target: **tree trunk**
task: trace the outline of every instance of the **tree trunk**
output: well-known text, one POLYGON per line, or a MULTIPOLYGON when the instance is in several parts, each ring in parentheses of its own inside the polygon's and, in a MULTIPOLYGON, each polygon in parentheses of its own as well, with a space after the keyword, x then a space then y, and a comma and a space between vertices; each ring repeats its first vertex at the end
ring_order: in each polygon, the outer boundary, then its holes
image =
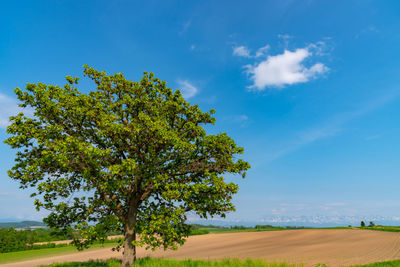
POLYGON ((127 226, 125 232, 125 236, 124 247, 122 263, 122 267, 129 267, 133 265, 133 264, 136 260, 136 246, 132 244, 132 241, 135 241, 136 237, 136 233, 135 233, 133 228, 127 226))
POLYGON ((130 209, 129 209, 127 221, 125 225, 125 232, 124 249, 122 263, 122 267, 129 267, 133 265, 133 264, 136 260, 136 247, 132 242, 136 240, 136 234, 135 230, 137 211, 137 205, 138 204, 133 201, 131 201, 130 209))

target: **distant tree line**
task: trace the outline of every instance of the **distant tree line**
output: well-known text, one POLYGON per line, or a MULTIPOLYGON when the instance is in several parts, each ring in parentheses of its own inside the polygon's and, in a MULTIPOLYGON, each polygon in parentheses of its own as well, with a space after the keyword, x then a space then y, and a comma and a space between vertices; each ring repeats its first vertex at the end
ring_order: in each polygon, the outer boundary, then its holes
MULTIPOLYGON (((63 246, 67 246, 67 244, 60 244, 56 245, 53 243, 47 243, 39 245, 34 245, 34 243, 44 242, 48 242, 66 240, 71 240, 75 237, 76 238, 82 238, 80 234, 71 228, 61 229, 48 228, 44 228, 32 230, 17 230, 14 228, 0 229, 0 253, 13 252, 18 251, 38 249, 59 247, 63 246)), ((123 233, 116 231, 112 232, 110 231, 105 234, 108 236, 116 235, 120 235, 123 233)), ((103 240, 102 243, 112 242, 116 242, 118 240, 115 239, 111 240, 103 240)))
POLYGON ((67 229, 63 231, 50 229, 24 230, 19 231, 12 228, 6 229, 0 229, 0 253, 2 253, 18 251, 35 249, 49 247, 55 247, 55 244, 37 245, 33 245, 34 243, 41 242, 46 242, 72 239, 73 235, 72 229, 67 229))
POLYGON ((267 225, 257 225, 253 228, 262 230, 269 229, 284 229, 284 227, 277 226, 267 225))
POLYGON ((42 222, 34 221, 23 221, 21 222, 0 222, 0 228, 22 228, 39 227, 43 227, 47 226, 42 222))
POLYGON ((286 226, 286 229, 305 229, 305 227, 303 226, 286 226))
MULTIPOLYGON (((375 225, 376 224, 372 221, 370 221, 368 227, 374 227, 375 225)), ((360 225, 362 226, 360 227, 366 227, 366 225, 364 221, 361 221, 360 225)))

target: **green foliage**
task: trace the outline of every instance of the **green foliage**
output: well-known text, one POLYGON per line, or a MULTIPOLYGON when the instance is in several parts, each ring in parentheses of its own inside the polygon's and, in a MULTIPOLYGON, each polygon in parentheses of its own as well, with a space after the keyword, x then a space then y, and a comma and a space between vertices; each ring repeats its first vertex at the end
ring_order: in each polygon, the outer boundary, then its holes
POLYGON ((400 226, 390 226, 374 225, 376 226, 363 228, 361 229, 368 230, 382 231, 393 232, 400 232, 400 226))
POLYGON ((3 253, 17 251, 37 249, 46 248, 56 247, 55 244, 32 245, 33 243, 72 239, 73 236, 71 227, 64 232, 52 229, 47 229, 25 230, 18 231, 13 228, 9 228, 7 229, 0 229, 0 253, 3 253))
POLYGON ((262 230, 282 230, 286 228, 278 226, 266 225, 257 225, 256 224, 255 229, 262 230))
POLYGON ((0 251, 1 253, 14 251, 20 250, 24 250, 27 244, 32 237, 29 234, 25 233, 21 233, 17 231, 12 228, 8 229, 0 229, 0 251))
POLYGON ((234 226, 229 227, 234 230, 245 230, 249 228, 241 225, 236 225, 234 226))
POLYGON ((77 90, 78 78, 66 77, 67 84, 62 87, 40 83, 27 85, 25 90, 15 89, 21 107, 34 109, 34 117, 28 117, 22 113, 10 118, 12 124, 6 129, 10 137, 4 142, 17 150, 15 164, 8 173, 11 178, 20 182, 22 188, 34 188, 35 205, 38 210, 42 208, 52 211, 45 221, 50 227, 66 229, 74 224, 80 235, 74 235, 74 243, 80 248, 86 248, 96 240, 104 241, 109 231, 121 231, 125 233, 126 243, 154 248, 174 248, 183 244, 191 229, 185 222, 187 213, 191 212, 202 218, 222 216, 235 209, 230 199, 238 190, 237 184, 225 182, 223 175, 227 173, 240 174, 245 178, 245 171, 251 166, 235 156, 244 152, 226 133, 208 135, 202 126, 215 123, 214 110, 203 112, 198 105, 192 105, 184 100, 179 90, 174 92, 151 73, 145 73, 139 83, 126 80, 122 74, 108 75, 85 65, 84 74, 94 82, 96 89, 86 94, 77 90), (140 233, 136 241, 136 233, 140 233))
POLYGON ((370 221, 368 227, 374 227, 375 225, 373 221, 370 221))
POLYGON ((365 222, 363 221, 362 220, 360 226, 363 227, 365 227, 365 222))
POLYGON ((306 227, 302 226, 286 226, 286 229, 306 229, 306 227))

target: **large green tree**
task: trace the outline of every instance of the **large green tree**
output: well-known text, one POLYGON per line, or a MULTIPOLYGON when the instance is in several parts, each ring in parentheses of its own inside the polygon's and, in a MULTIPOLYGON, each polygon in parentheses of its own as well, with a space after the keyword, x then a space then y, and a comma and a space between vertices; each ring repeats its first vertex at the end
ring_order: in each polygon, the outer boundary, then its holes
MULTIPOLYGON (((124 233, 124 244, 123 267, 132 264, 136 257, 136 246, 145 246, 149 248, 174 248, 183 244, 191 229, 185 222, 189 212, 204 218, 217 215, 224 217, 227 212, 235 210, 231 200, 239 187, 233 183, 227 183, 222 175, 226 173, 242 174, 243 178, 250 164, 234 156, 244 153, 226 133, 207 135, 204 126, 215 123, 214 110, 202 112, 197 105, 192 105, 183 98, 179 90, 173 91, 151 73, 145 73, 139 83, 125 79, 121 73, 110 75, 84 65, 84 74, 95 82, 96 89, 86 94, 77 90, 78 78, 66 77, 67 84, 62 87, 40 83, 26 85, 26 90, 15 89, 21 107, 27 107, 34 111, 34 115, 29 117, 22 113, 10 118, 12 124, 6 129, 10 136, 5 142, 17 151, 15 164, 9 172, 10 177, 20 182, 22 188, 34 187, 36 191, 33 195, 37 209, 43 208, 52 211, 44 221, 50 226, 60 228, 77 227, 85 240, 83 245, 87 246, 94 240, 103 239, 109 230, 121 229, 124 233)), ((77 245, 83 244, 76 240, 77 245)))

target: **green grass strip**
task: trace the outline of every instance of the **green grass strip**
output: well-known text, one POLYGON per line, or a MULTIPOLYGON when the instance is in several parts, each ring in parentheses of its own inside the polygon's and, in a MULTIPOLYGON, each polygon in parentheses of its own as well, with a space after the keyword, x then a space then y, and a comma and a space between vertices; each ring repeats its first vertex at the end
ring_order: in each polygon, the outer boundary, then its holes
MULTIPOLYGON (((176 260, 166 259, 146 258, 142 258, 137 260, 133 266, 136 267, 298 267, 303 265, 298 265, 282 263, 267 263, 261 260, 253 260, 249 259, 244 261, 236 259, 229 259, 216 261, 194 260, 176 260)), ((109 260, 107 261, 98 261, 80 262, 58 263, 46 266, 48 267, 117 267, 121 266, 121 260, 109 260)))
POLYGON ((378 262, 365 265, 357 265, 351 267, 399 267, 400 265, 400 260, 392 260, 394 261, 390 261, 378 262))
MULTIPOLYGON (((43 249, 12 252, 4 253, 0 253, 0 264, 29 260, 33 259, 49 257, 70 254, 78 252, 75 246, 67 246, 65 247, 60 247, 43 249)), ((116 246, 116 243, 106 243, 103 245, 99 244, 95 244, 88 250, 93 250, 105 247, 109 247, 116 246)))
MULTIPOLYGON (((232 259, 215 261, 195 260, 176 260, 166 259, 144 258, 136 260, 138 261, 132 267, 298 267, 304 265, 299 265, 283 263, 270 263, 260 260, 255 260, 249 259, 244 261, 232 259)), ((118 267, 122 264, 120 260, 111 259, 107 261, 73 262, 63 263, 58 263, 50 265, 46 265, 46 267, 118 267)), ((381 262, 363 265, 350 266, 353 267, 400 267, 400 260, 381 262)), ((324 264, 319 264, 315 267, 328 267, 324 264)))

